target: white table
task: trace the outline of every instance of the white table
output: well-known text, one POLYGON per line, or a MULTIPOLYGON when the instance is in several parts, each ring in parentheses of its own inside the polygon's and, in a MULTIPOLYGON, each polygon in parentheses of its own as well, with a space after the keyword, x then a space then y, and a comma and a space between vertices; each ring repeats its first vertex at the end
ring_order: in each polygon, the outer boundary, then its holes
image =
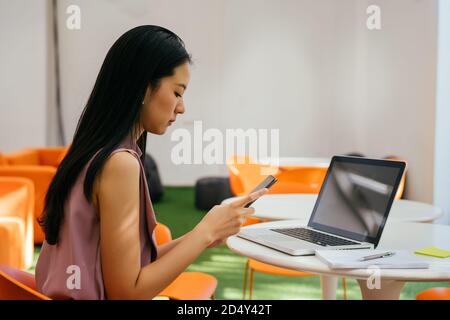
MULTIPOLYGON (((406 281, 450 281, 450 259, 444 259, 422 256, 424 260, 431 262, 430 269, 380 269, 380 289, 369 289, 367 285, 368 281, 373 274, 373 270, 361 269, 339 270, 333 270, 314 256, 308 256, 294 257, 238 237, 234 236, 228 238, 227 245, 234 252, 262 262, 285 268, 310 272, 321 275, 322 295, 323 299, 336 299, 337 278, 342 277, 356 278, 360 286, 363 299, 399 299, 400 293, 406 281)), ((429 246, 436 246, 450 250, 450 226, 444 225, 389 221, 386 225, 378 249, 395 249, 412 251, 429 246)), ((246 227, 247 228, 276 227, 290 227, 304 224, 301 220, 286 220, 259 224, 246 227)))
POLYGON ((281 157, 277 158, 263 158, 259 160, 259 163, 264 164, 268 164, 272 165, 277 166, 281 169, 290 169, 296 167, 302 167, 306 166, 315 167, 328 167, 331 161, 331 158, 309 157, 281 157))
MULTIPOLYGON (((272 220, 302 220, 305 225, 308 221, 314 207, 317 197, 315 194, 275 194, 263 196, 252 205, 255 209, 254 217, 272 220)), ((439 208, 429 204, 407 200, 395 200, 392 206, 389 216, 389 221, 420 222, 432 222, 438 219, 443 215, 443 211, 439 208)), ((237 198, 224 199, 223 203, 227 203, 237 198)))

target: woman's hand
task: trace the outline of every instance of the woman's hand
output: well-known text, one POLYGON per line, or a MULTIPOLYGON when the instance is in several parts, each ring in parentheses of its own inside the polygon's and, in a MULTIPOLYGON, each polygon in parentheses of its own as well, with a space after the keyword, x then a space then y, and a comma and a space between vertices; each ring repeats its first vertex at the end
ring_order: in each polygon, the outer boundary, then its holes
POLYGON ((223 244, 226 242, 226 239, 219 239, 221 240, 217 240, 208 246, 207 248, 213 248, 223 244))
POLYGON ((265 188, 238 199, 228 204, 223 204, 214 206, 194 229, 193 231, 205 239, 207 247, 211 248, 220 244, 224 243, 227 238, 238 233, 240 229, 241 225, 245 218, 253 214, 255 210, 254 208, 243 208, 246 204, 257 199, 269 190, 265 188))

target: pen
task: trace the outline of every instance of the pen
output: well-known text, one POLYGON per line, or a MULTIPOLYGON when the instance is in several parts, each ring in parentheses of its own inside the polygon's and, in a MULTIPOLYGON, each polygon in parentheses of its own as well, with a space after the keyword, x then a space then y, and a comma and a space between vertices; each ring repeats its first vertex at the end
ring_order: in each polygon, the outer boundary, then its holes
POLYGON ((363 257, 358 260, 360 261, 364 261, 376 259, 381 258, 392 256, 396 253, 394 252, 386 252, 384 253, 376 254, 363 257))

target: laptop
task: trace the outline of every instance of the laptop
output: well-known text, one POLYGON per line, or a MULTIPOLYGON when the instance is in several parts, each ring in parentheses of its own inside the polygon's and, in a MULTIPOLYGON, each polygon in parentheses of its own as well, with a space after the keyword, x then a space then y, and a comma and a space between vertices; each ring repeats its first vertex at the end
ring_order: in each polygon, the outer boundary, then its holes
POLYGON ((311 255, 318 249, 335 250, 371 249, 377 247, 399 185, 405 170, 406 163, 401 161, 384 160, 342 156, 334 156, 332 159, 307 226, 296 225, 282 228, 242 228, 237 236, 294 256, 311 255))

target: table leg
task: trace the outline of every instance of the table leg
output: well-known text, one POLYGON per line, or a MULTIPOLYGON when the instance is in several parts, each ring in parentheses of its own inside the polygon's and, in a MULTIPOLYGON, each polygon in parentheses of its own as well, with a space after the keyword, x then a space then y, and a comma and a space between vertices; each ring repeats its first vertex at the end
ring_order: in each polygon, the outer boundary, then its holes
POLYGON ((405 282, 401 281, 391 280, 380 280, 378 285, 373 283, 369 283, 368 280, 357 280, 360 287, 363 300, 399 300, 401 291, 403 289, 405 282))
POLYGON ((336 294, 338 282, 338 277, 335 276, 321 275, 321 279, 322 297, 323 300, 336 300, 336 294))

